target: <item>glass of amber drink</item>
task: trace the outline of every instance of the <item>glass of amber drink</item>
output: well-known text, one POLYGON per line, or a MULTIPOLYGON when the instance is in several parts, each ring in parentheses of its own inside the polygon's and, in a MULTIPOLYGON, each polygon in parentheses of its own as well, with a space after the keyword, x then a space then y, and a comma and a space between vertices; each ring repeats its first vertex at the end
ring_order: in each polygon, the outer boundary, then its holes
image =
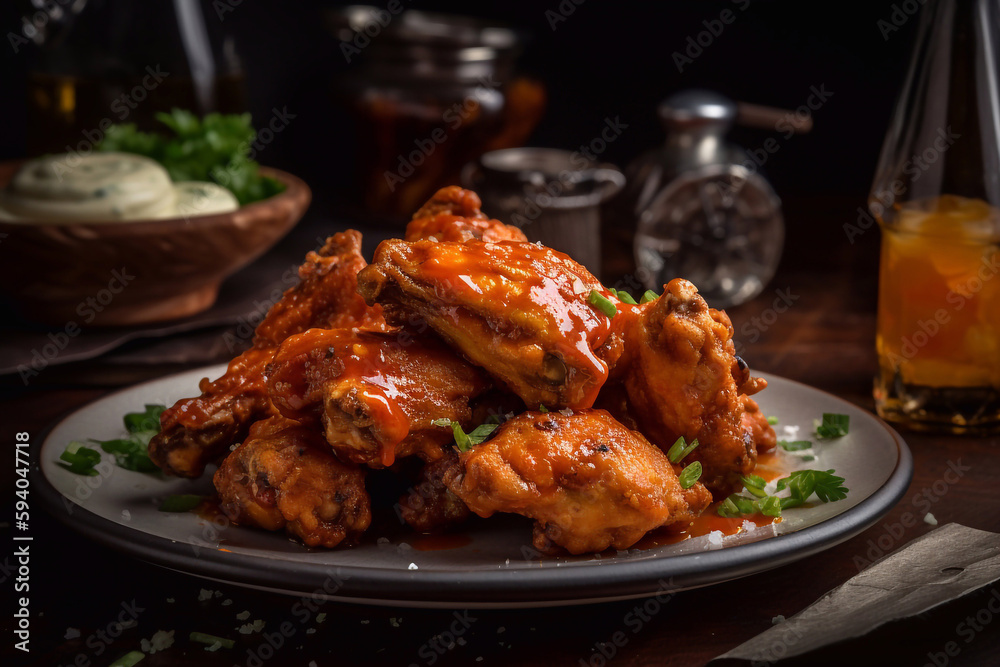
POLYGON ((960 432, 988 432, 1000 429, 1000 234, 1000 212, 982 200, 945 195, 926 201, 906 203, 883 217, 877 336, 879 367, 874 393, 879 414, 889 420, 913 427, 960 432))
POLYGON ((1000 94, 1000 0, 937 0, 923 6, 911 63, 882 149, 869 200, 869 210, 879 222, 882 234, 876 345, 879 365, 874 388, 875 405, 882 418, 911 427, 959 433, 1000 434, 1000 94))

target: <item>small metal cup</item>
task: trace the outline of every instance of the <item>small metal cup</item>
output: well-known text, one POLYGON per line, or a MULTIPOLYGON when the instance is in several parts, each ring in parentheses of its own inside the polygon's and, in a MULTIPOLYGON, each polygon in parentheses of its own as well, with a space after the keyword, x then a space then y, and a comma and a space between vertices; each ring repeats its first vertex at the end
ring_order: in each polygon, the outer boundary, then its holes
POLYGON ((613 165, 593 163, 577 153, 550 148, 514 148, 485 153, 478 161, 467 164, 462 171, 463 186, 477 191, 483 202, 483 210, 489 215, 522 229, 529 238, 567 254, 598 276, 601 268, 600 205, 619 191, 625 183, 624 175, 613 165))

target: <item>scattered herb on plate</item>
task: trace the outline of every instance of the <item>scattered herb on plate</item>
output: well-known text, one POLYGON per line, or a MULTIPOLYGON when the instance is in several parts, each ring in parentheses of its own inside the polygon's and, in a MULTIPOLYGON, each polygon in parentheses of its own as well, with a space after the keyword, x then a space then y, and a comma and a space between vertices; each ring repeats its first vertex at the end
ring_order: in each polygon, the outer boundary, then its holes
POLYGON ((124 416, 123 420, 127 433, 127 437, 101 441, 89 438, 87 442, 73 441, 59 457, 65 467, 74 473, 92 476, 98 474, 95 467, 101 461, 100 452, 85 445, 96 444, 105 452, 113 455, 118 466, 129 470, 146 473, 158 472, 159 468, 149 458, 147 449, 149 442, 159 431, 159 419, 166 406, 147 404, 142 412, 129 413, 124 416))

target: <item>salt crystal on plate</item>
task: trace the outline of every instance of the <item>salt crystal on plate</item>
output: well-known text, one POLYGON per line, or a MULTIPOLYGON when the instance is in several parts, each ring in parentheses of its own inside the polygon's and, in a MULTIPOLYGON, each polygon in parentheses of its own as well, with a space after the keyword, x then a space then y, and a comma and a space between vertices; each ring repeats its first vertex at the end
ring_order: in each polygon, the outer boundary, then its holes
POLYGON ((923 518, 924 522, 930 525, 934 526, 938 525, 938 521, 934 515, 928 512, 923 518))
POLYGON ((723 540, 723 532, 716 530, 708 533, 707 538, 709 543, 711 547, 721 547, 723 540))
POLYGON ((64 638, 68 640, 79 638, 81 635, 80 629, 69 627, 71 628, 67 628, 64 638))
POLYGON ((414 563, 411 562, 408 567, 408 570, 417 570, 418 568, 418 566, 414 563))

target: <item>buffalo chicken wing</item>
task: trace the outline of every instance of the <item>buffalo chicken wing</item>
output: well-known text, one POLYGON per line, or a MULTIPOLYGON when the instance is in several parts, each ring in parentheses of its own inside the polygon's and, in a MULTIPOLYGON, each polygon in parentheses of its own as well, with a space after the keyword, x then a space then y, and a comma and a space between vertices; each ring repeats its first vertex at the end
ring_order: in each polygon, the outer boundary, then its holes
POLYGON ((490 439, 461 454, 444 478, 447 487, 475 513, 486 518, 496 512, 516 513, 535 520, 534 546, 543 553, 555 553, 560 548, 573 554, 629 548, 650 530, 681 520, 691 520, 708 506, 712 497, 699 482, 684 490, 667 456, 637 432, 627 429, 604 410, 586 410, 568 414, 557 412, 526 412, 500 425, 490 439))
POLYGON ((426 325, 519 396, 529 406, 590 408, 608 374, 608 364, 597 353, 611 330, 610 317, 587 301, 593 290, 607 298, 610 294, 587 270, 562 253, 536 244, 512 242, 492 243, 470 241, 466 243, 388 240, 378 246, 373 263, 358 275, 359 290, 369 304, 381 304, 389 321, 395 324, 426 325))

